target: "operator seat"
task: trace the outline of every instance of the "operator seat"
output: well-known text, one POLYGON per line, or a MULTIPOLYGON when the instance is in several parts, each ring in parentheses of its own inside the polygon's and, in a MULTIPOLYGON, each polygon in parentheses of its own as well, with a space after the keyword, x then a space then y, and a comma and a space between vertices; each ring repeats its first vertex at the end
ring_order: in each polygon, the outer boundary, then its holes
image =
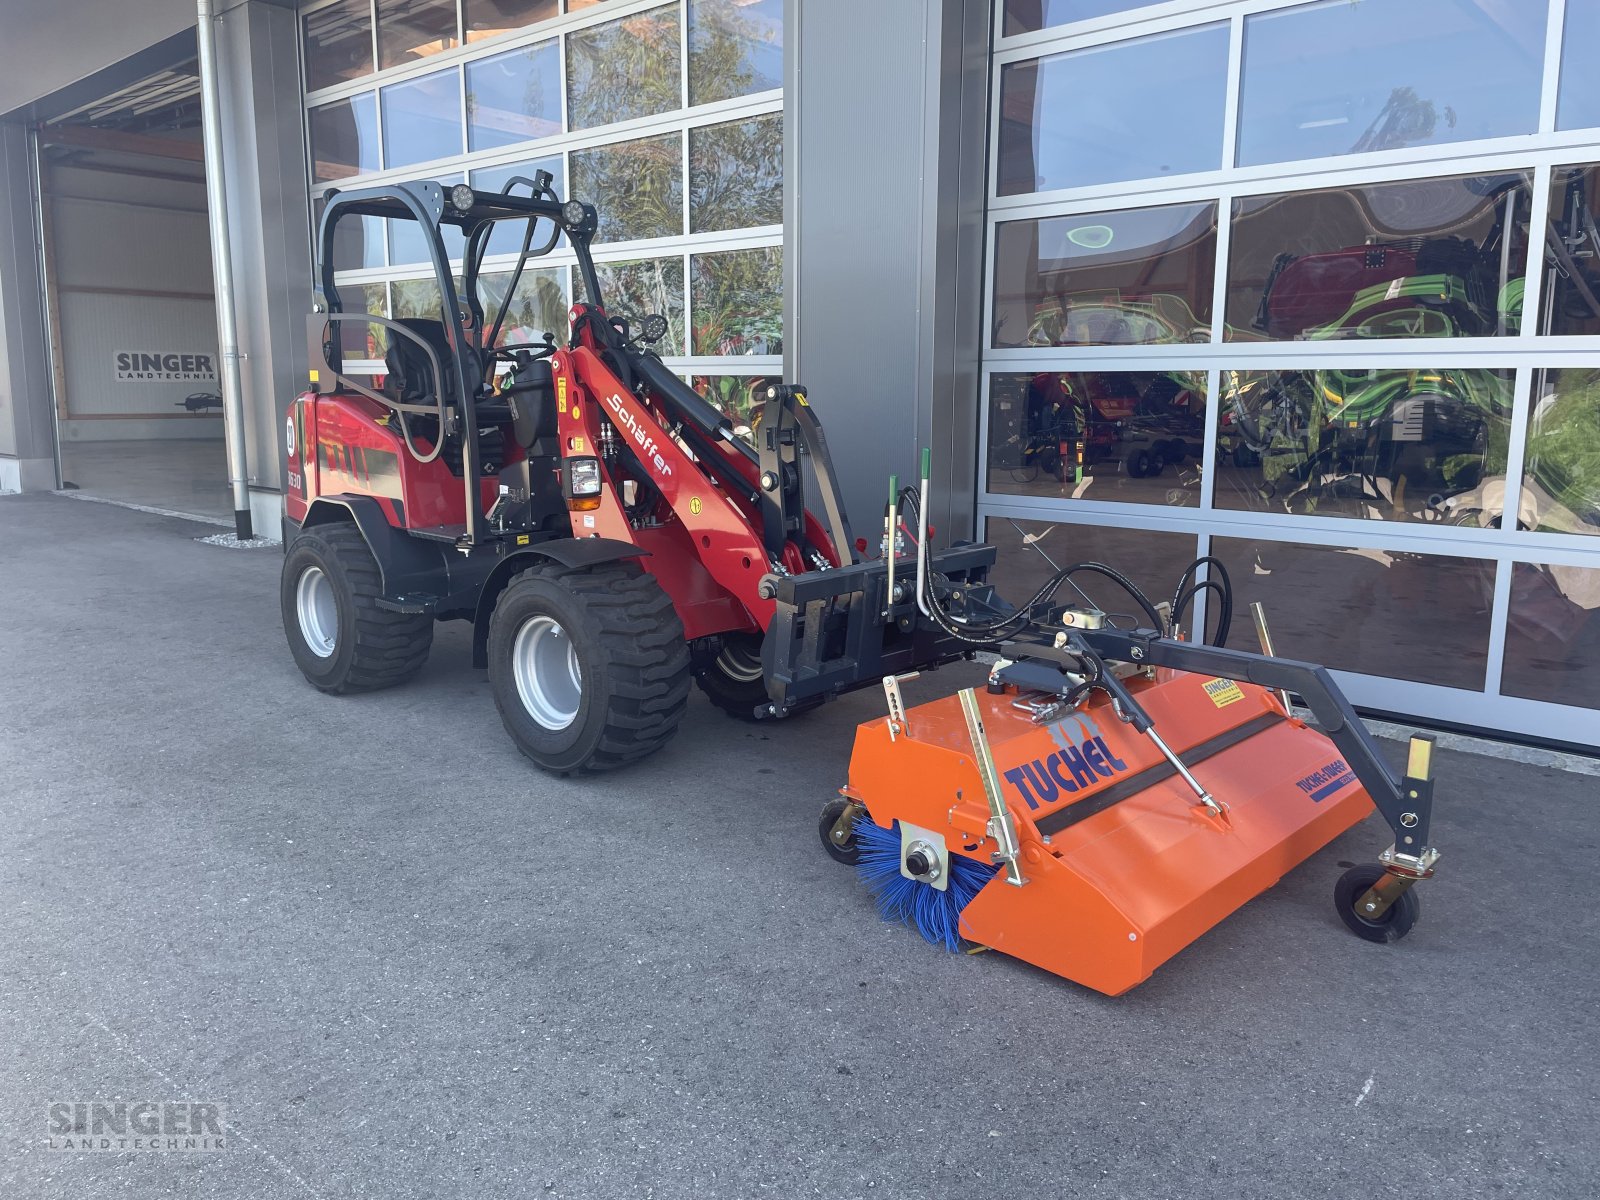
MULTIPOLYGON (((410 338, 398 334, 391 337, 385 356, 387 373, 384 389, 385 394, 398 403, 430 405, 435 402, 433 369, 427 353, 410 338)), ((456 375, 453 369, 453 353, 443 321, 418 318, 404 318, 397 323, 419 337, 438 355, 443 402, 448 405, 456 402, 456 375)), ((469 361, 468 389, 475 395, 481 382, 481 368, 473 372, 469 361)))

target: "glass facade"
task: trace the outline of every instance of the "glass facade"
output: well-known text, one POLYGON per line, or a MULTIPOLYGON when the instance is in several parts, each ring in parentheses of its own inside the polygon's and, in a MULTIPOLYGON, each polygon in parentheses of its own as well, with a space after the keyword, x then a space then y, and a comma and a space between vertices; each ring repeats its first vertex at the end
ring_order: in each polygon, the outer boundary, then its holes
POLYGON ((1507 4, 1500 0, 1168 0, 1158 5, 1097 0, 1000 0, 995 13, 979 513, 1009 580, 1115 550, 1125 568, 1141 553, 1162 566, 1149 581, 1160 596, 1188 558, 1210 552, 1229 568, 1236 606, 1263 600, 1281 653, 1329 663, 1365 707, 1593 744, 1600 659, 1600 94, 1580 50, 1600 31, 1600 0, 1507 4))
MULTIPOLYGON (((596 204, 601 224, 594 250, 608 310, 635 322, 650 312, 668 317, 669 333, 656 349, 699 388, 743 411, 753 381, 780 374, 782 349, 782 0, 334 0, 307 6, 301 17, 312 191, 418 178, 496 189, 541 170, 551 172, 558 194, 596 204)), ((335 250, 338 283, 364 293, 368 311, 393 317, 436 316, 440 298, 425 270, 425 244, 409 222, 344 221, 335 250)), ((566 307, 581 295, 564 242, 523 273, 499 339, 511 343, 564 333, 566 307)), ((522 237, 508 228, 492 234, 480 289, 498 311, 522 237)), ((463 239, 446 229, 447 252, 459 264, 463 239)))

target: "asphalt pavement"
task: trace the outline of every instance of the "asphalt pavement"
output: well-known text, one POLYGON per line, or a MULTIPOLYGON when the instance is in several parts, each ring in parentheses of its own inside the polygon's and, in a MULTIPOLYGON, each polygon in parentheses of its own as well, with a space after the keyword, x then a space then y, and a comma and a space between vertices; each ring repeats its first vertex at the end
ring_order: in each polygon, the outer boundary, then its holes
POLYGON ((441 625, 425 672, 405 688, 351 699, 319 696, 294 669, 278 622, 278 552, 206 546, 202 525, 49 495, 0 498, 0 1197, 962 1197, 1590 1198, 1600 1194, 1598 779, 1492 756, 1440 752, 1435 837, 1446 855, 1409 939, 1378 947, 1345 933, 1329 900, 1342 863, 1371 860, 1390 840, 1373 820, 1340 839, 1123 997, 1110 1000, 999 954, 951 955, 877 919, 868 895, 819 848, 816 816, 845 775, 854 724, 879 715, 882 696, 866 692, 784 725, 745 727, 695 698, 678 739, 641 767, 588 781, 549 779, 521 759, 503 732, 464 625, 441 625), (220 1151, 52 1149, 52 1103, 216 1105, 220 1151))

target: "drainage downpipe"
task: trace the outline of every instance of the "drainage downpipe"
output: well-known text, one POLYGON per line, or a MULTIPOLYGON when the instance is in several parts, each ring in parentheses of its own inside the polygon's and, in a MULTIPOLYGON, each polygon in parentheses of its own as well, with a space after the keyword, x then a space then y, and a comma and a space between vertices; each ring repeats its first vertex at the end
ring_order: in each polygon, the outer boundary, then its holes
POLYGON ((226 444, 238 539, 247 540, 253 536, 248 487, 244 412, 225 179, 213 7, 211 0, 197 0, 197 42, 209 227, 219 343, 220 375, 226 444))

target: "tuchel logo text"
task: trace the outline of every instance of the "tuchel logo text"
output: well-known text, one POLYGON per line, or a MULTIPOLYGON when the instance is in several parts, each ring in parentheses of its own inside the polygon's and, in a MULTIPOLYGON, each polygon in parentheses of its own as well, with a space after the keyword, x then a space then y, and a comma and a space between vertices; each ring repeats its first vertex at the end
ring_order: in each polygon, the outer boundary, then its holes
POLYGON ((1031 810, 1057 801, 1063 793, 1073 793, 1128 770, 1128 766, 1110 750, 1093 719, 1085 714, 1074 714, 1048 727, 1059 748, 1048 756, 1006 771, 1003 777, 1015 787, 1031 810))
POLYGON ((48 1150, 79 1152, 115 1152, 220 1151, 225 1149, 223 1107, 217 1103, 181 1101, 114 1101, 49 1102, 46 1115, 48 1150))
POLYGON ((1337 759, 1296 782, 1297 788, 1314 802, 1320 802, 1356 780, 1356 776, 1342 759, 1337 759))

